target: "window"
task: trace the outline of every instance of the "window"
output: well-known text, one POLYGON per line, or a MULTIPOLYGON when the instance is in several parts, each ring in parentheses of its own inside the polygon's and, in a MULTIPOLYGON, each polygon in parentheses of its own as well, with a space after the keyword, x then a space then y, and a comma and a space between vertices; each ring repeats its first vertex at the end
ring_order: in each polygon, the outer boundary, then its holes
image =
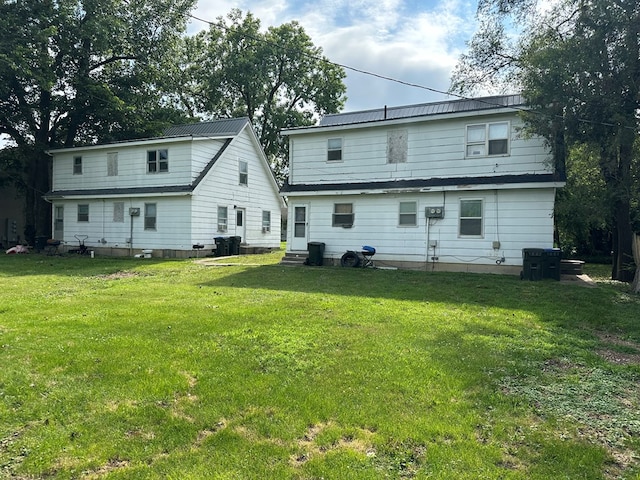
POLYGON ((228 227, 228 208, 225 206, 218 206, 217 211, 217 228, 219 232, 226 232, 228 227))
POLYGON ((87 204, 79 204, 77 207, 77 221, 80 222, 88 222, 89 220, 89 205, 87 204))
POLYGON ((75 156, 73 159, 73 174, 76 175, 81 175, 82 173, 82 157, 80 156, 75 156))
POLYGON ((107 154, 107 176, 118 176, 118 152, 112 152, 107 154))
POLYGON ((63 233, 64 229, 64 207, 56 205, 55 207, 54 224, 54 238, 61 238, 57 235, 63 233))
POLYGON ((239 161, 239 184, 242 185, 248 185, 248 163, 245 161, 239 161))
POLYGON ((399 209, 399 226, 417 226, 417 202, 400 202, 399 209))
POLYGON ((269 211, 262 211, 262 233, 266 233, 270 232, 271 222, 271 212, 269 211))
POLYGON ((340 226, 341 227, 349 228, 353 226, 354 220, 353 208, 353 204, 349 203, 342 203, 338 204, 334 204, 334 211, 332 221, 332 226, 336 227, 340 226))
POLYGON ((467 126, 467 132, 466 155, 468 157, 481 156, 504 155, 508 154, 509 148, 509 122, 500 122, 496 123, 472 125, 467 126))
POLYGON ((124 221, 124 202, 114 202, 113 207, 113 222, 118 223, 123 223, 124 221))
POLYGON ((402 163, 407 163, 408 139, 408 134, 407 130, 393 130, 388 132, 387 137, 387 163, 391 164, 402 163))
POLYGON ((160 149, 160 150, 147 151, 147 169, 148 173, 168 172, 168 149, 160 149))
POLYGON ((460 213, 459 236, 465 236, 482 237, 482 223, 483 207, 482 200, 476 199, 470 200, 460 200, 460 213))
POLYGON ((156 230, 157 214, 157 209, 155 203, 145 203, 144 218, 144 230, 156 230))
POLYGON ((327 150, 327 161, 342 161, 342 138, 332 138, 328 139, 327 150))

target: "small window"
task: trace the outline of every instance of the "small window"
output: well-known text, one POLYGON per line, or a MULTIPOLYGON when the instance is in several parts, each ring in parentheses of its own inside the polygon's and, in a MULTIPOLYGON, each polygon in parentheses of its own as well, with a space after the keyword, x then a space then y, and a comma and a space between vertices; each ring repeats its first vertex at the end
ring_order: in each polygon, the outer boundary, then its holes
POLYGON ((168 172, 168 149, 160 149, 160 150, 147 151, 147 169, 148 173, 168 172))
POLYGON ((476 237, 481 237, 483 233, 482 231, 483 205, 482 200, 476 199, 471 200, 460 200, 460 215, 459 236, 476 237))
POLYGON ((217 211, 217 228, 218 232, 226 232, 228 228, 228 208, 225 206, 218 206, 217 211))
POLYGON ((77 221, 80 222, 88 222, 89 220, 89 205, 87 204, 79 204, 77 208, 77 221))
POLYGON ((399 226, 417 226, 417 202, 400 202, 399 209, 399 226))
POLYGON ((157 208, 155 203, 145 203, 144 218, 144 230, 156 230, 157 216, 157 208))
POLYGON ((271 231, 271 212, 269 211, 262 211, 262 233, 267 233, 271 231))
POLYGON ((116 223, 123 223, 124 221, 124 202, 114 202, 113 207, 113 222, 116 223))
POLYGON ((342 227, 349 228, 353 226, 354 221, 353 204, 349 203, 341 203, 337 204, 334 204, 334 211, 332 221, 332 226, 337 227, 342 227))
POLYGON ((107 176, 118 176, 118 152, 111 152, 107 154, 107 176))
POLYGON ((327 159, 329 161, 342 161, 342 138, 333 138, 329 139, 328 138, 327 159))
POLYGON ((509 154, 509 122, 499 122, 498 123, 471 125, 467 126, 466 155, 468 157, 503 155, 509 154))
POLYGON ((82 157, 80 156, 75 156, 73 159, 73 174, 76 175, 81 175, 82 173, 82 157))
POLYGON ((408 131, 403 129, 404 130, 392 130, 387 133, 387 163, 392 164, 403 163, 407 163, 408 143, 408 131))
POLYGON ((239 161, 239 184, 242 185, 248 185, 248 163, 245 161, 239 161))

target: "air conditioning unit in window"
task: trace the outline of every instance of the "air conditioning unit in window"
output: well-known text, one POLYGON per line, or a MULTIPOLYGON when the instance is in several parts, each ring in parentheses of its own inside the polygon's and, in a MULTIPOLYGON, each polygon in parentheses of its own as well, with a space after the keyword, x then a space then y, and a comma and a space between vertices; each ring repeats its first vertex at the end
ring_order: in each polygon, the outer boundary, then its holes
POLYGON ((444 216, 444 207, 442 206, 438 206, 434 207, 426 207, 425 210, 425 217, 429 219, 432 218, 443 218, 444 216))
POLYGON ((218 224, 218 231, 221 232, 226 232, 227 230, 227 226, 223 224, 218 224))
POLYGON ((262 233, 269 233, 270 231, 270 227, 262 227, 262 233))

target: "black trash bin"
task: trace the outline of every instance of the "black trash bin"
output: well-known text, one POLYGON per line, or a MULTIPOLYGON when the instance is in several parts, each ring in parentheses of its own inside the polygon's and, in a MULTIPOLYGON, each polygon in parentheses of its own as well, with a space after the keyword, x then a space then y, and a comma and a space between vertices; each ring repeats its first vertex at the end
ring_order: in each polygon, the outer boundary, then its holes
POLYGON ((215 237, 216 250, 214 255, 217 257, 225 256, 229 256, 229 239, 224 237, 215 237))
POLYGON ((542 258, 542 279, 551 279, 560 280, 561 272, 561 250, 557 248, 549 248, 544 250, 542 258))
POLYGON ((521 279, 535 281, 543 279, 543 259, 544 249, 536 248, 525 248, 522 250, 523 262, 523 269, 521 273, 521 279))
POLYGON ((230 237, 229 238, 229 254, 232 255, 239 255, 240 253, 241 236, 232 236, 230 237))
POLYGON ((325 243, 321 242, 309 242, 307 248, 308 246, 308 264, 315 266, 322 266, 325 246, 325 243))
POLYGON ((49 237, 45 236, 36 236, 35 239, 35 244, 34 246, 37 252, 40 252, 44 250, 47 245, 47 241, 49 237))

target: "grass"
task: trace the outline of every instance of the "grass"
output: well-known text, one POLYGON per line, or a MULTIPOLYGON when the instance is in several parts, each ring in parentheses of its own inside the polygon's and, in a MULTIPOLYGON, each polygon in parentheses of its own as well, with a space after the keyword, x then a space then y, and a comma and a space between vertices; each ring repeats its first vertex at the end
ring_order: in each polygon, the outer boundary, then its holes
POLYGON ((239 257, 235 265, 211 266, 188 260, 175 261, 36 256, 0 256, 0 478, 111 479, 341 479, 418 478, 457 479, 640 478, 640 299, 616 282, 601 282, 593 289, 549 281, 527 282, 505 276, 315 267, 294 268, 277 265, 282 251, 266 255, 239 257))

